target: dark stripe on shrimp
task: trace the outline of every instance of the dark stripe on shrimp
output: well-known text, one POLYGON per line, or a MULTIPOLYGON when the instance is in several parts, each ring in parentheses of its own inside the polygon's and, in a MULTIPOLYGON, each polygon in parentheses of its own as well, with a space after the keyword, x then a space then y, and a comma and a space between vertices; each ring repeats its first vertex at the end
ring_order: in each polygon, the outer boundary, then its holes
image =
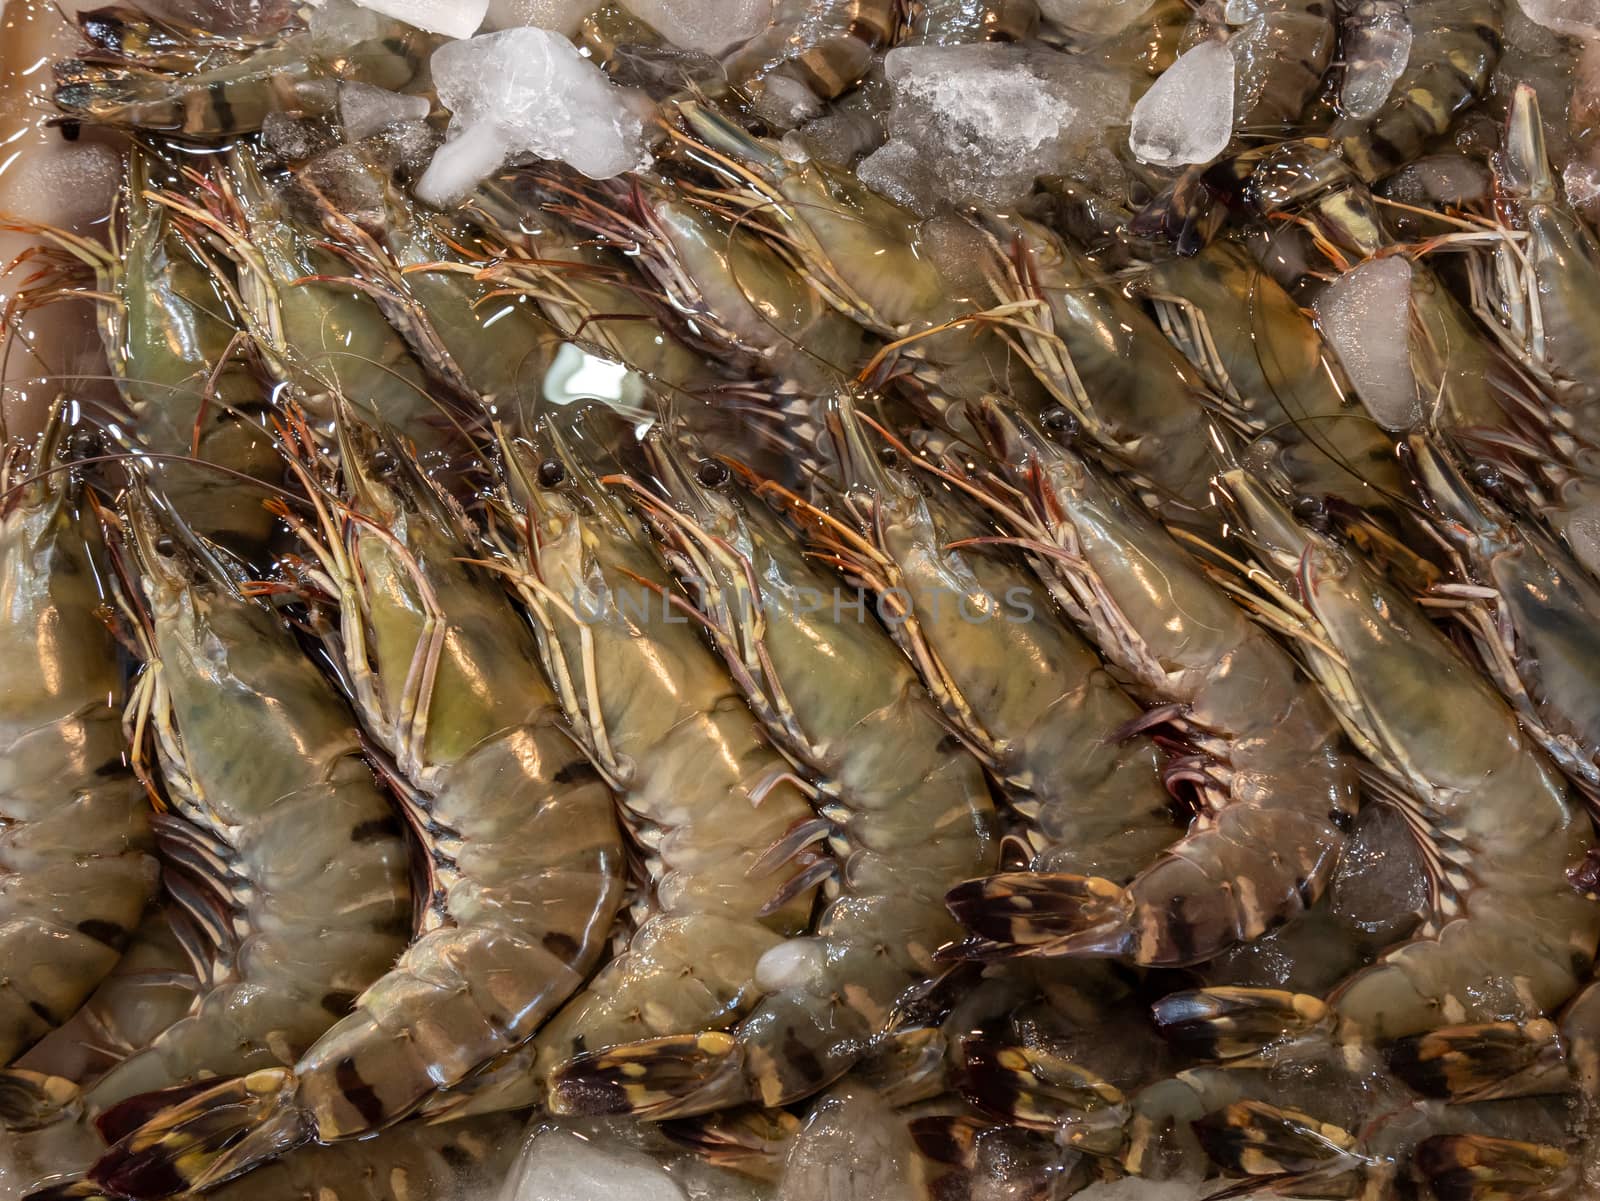
POLYGON ((385 1116, 385 1107, 375 1091, 361 1076, 352 1058, 347 1057, 339 1061, 335 1071, 335 1082, 344 1097, 368 1125, 375 1128, 381 1125, 385 1116))

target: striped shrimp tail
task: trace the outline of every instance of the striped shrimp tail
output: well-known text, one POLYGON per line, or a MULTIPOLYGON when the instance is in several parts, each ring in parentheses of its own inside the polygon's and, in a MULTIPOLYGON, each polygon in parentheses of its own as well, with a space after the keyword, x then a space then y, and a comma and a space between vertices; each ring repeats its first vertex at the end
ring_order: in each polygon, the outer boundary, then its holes
POLYGON ((980 959, 1031 956, 1051 957, 1093 953, 1124 942, 1132 907, 1126 890, 1108 880, 1080 875, 1010 872, 964 882, 946 894, 946 906, 973 938, 950 949, 946 955, 980 959))
POLYGON ((1420 1142, 1414 1156, 1415 1167, 1428 1182, 1437 1201, 1513 1201, 1555 1195, 1562 1186, 1571 1184, 1576 1170, 1567 1155, 1556 1147, 1476 1135, 1438 1135, 1420 1142))
POLYGON ((1513 1023, 1489 1023, 1445 1028, 1397 1040, 1385 1050, 1391 1071, 1422 1095, 1460 1102, 1471 1102, 1564 1093, 1571 1087, 1571 1076, 1560 1041, 1550 1023, 1542 1021, 1525 1026, 1513 1023))
POLYGON ((296 1101, 296 1079, 287 1069, 265 1069, 209 1088, 163 1110, 113 1145, 90 1170, 88 1179, 117 1196, 147 1201, 210 1188, 312 1139, 310 1116, 296 1101))
POLYGON ((1286 1177, 1328 1179, 1360 1170, 1365 1164, 1353 1151, 1354 1139, 1348 1132, 1303 1113, 1253 1101, 1241 1101, 1195 1120, 1191 1125, 1208 1157, 1225 1171, 1253 1178, 1286 1177))
POLYGON ((585 1053, 559 1066, 550 1076, 547 1103, 552 1113, 567 1116, 595 1116, 629 1114, 655 1120, 691 1116, 746 1101, 748 1089, 743 1074, 743 1057, 739 1041, 726 1033, 711 1032, 661 1037, 585 1053))
POLYGON ((962 1041, 958 1089, 970 1104, 1013 1125, 1051 1135, 1078 1150, 1098 1156, 1117 1156, 1125 1145, 1128 1110, 1123 1092, 1093 1073, 1043 1049, 1019 1045, 984 1036, 973 1036, 962 1041))
POLYGON ((1152 1015, 1161 1034, 1167 1041, 1195 1058, 1216 1061, 1248 1061, 1268 1048, 1283 1043, 1329 1037, 1333 1020, 1326 1003, 1312 996, 1274 989, 1239 987, 1216 987, 1172 993, 1153 1004, 1152 1015))
POLYGON ((16 1132, 38 1130, 66 1117, 80 1097, 79 1087, 70 1080, 22 1069, 13 1068, 0 1071, 0 1129, 16 1132))

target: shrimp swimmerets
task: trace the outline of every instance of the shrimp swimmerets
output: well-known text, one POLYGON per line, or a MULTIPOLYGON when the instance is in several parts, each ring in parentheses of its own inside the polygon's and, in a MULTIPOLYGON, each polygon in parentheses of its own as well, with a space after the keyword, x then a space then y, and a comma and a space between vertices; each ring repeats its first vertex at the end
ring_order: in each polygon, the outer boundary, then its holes
POLYGON ((0 645, 7 683, 0 691, 0 959, 0 1068, 73 1014, 114 966, 156 885, 147 804, 129 769, 118 704, 123 692, 123 674, 115 639, 103 616, 103 582, 93 558, 98 539, 78 508, 78 486, 53 458, 64 430, 59 409, 28 462, 11 446, 0 463, 0 645))
POLYGON ((437 1089, 458 1083, 490 1059, 527 1041, 595 966, 621 897, 619 836, 607 787, 564 731, 555 697, 543 679, 529 632, 494 579, 465 561, 474 557, 459 515, 387 432, 365 426, 345 407, 338 422, 342 482, 319 479, 309 461, 299 471, 316 507, 317 524, 295 523, 313 558, 305 567, 307 584, 338 604, 337 629, 321 623, 368 736, 383 749, 408 822, 426 851, 427 882, 417 937, 387 972, 347 1004, 350 1012, 282 1068, 229 1080, 163 1111, 112 1149, 91 1172, 95 1181, 132 1196, 159 1196, 224 1180, 305 1141, 331 1142, 365 1136, 404 1117, 437 1089))
POLYGON ((1412 602, 1328 539, 1298 526, 1271 494, 1239 472, 1225 477, 1262 567, 1291 588, 1315 629, 1328 678, 1325 687, 1352 737, 1372 765, 1364 780, 1368 794, 1399 808, 1415 831, 1431 868, 1434 912, 1418 934, 1341 983, 1327 999, 1252 989, 1213 989, 1170 996, 1156 1005, 1157 1021, 1176 1042, 1225 1058, 1247 1058, 1276 1039, 1336 1037, 1357 1048, 1463 1022, 1537 1017, 1568 999, 1587 975, 1600 931, 1600 907, 1571 890, 1563 871, 1590 845, 1589 819, 1494 689, 1412 602))
POLYGON ((1010 508, 1010 521, 1071 613, 1084 624, 1109 660, 1129 673, 1146 701, 1164 707, 1194 750, 1173 765, 1168 777, 1195 785, 1202 810, 1188 833, 1124 888, 1103 880, 1061 875, 1016 879, 1014 897, 989 885, 976 884, 951 897, 958 916, 1010 909, 1021 924, 1050 931, 1044 953, 1125 956, 1141 963, 1176 965, 1206 960, 1234 943, 1254 938, 1313 903, 1328 882, 1356 803, 1356 764, 1342 745, 1336 716, 1286 652, 1204 572, 1198 561, 1130 498, 1022 416, 991 399, 977 406, 973 419, 1021 491, 996 490, 1002 501, 1019 494, 1025 509, 1010 508))
POLYGON ((904 657, 876 624, 839 615, 825 601, 808 607, 806 597, 836 595, 841 582, 813 563, 762 501, 741 502, 731 491, 732 472, 715 458, 692 466, 671 433, 655 433, 646 442, 646 456, 667 500, 634 483, 632 492, 662 539, 664 557, 695 601, 742 690, 773 736, 806 768, 820 794, 818 818, 793 832, 790 844, 827 839, 839 862, 826 861, 828 902, 809 937, 789 941, 762 958, 756 976, 768 993, 738 1027, 726 1034, 709 1031, 595 1052, 563 1064, 552 1079, 550 1104, 558 1112, 630 1112, 655 1118, 676 1117, 752 1101, 773 1108, 815 1093, 841 1075, 880 1041, 900 994, 938 971, 934 952, 958 933, 942 902, 951 884, 990 865, 992 810, 980 765, 948 730, 904 657), (837 665, 825 681, 813 674, 819 660, 837 665))
POLYGON ((671 583, 651 552, 641 522, 597 479, 604 459, 587 424, 598 416, 580 413, 571 425, 550 415, 522 433, 502 429, 506 493, 500 498, 512 536, 501 538, 508 579, 533 619, 541 653, 574 735, 617 791, 622 819, 641 853, 646 884, 630 917, 634 927, 625 952, 613 958, 528 1047, 510 1054, 429 1105, 437 1115, 536 1105, 554 1066, 582 1051, 654 1037, 685 1034, 737 1020, 757 1000, 757 965, 769 950, 808 928, 825 857, 812 849, 813 811, 791 764, 762 735, 759 725, 688 618, 665 605, 658 591, 671 583))

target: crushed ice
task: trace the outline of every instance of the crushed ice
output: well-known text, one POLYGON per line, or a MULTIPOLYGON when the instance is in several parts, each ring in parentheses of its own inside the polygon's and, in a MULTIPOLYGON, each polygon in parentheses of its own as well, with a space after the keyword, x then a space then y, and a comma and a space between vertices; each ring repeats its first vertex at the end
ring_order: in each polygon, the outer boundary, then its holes
POLYGON ((1560 33, 1587 39, 1600 39, 1600 0, 1517 0, 1528 18, 1560 33))
POLYGON ((521 27, 449 43, 433 54, 432 71, 439 100, 452 114, 448 138, 417 185, 417 196, 428 203, 443 206, 461 202, 485 177, 516 155, 526 153, 564 161, 587 176, 605 179, 645 166, 651 158, 645 144, 644 97, 615 85, 565 37, 544 29, 521 27))
POLYGON ((888 123, 890 140, 860 163, 857 174, 864 182, 925 215, 946 205, 971 203, 1003 207, 1026 195, 1037 175, 1066 172, 1103 179, 1120 170, 1105 140, 1105 131, 1120 124, 1128 103, 1128 82, 1082 59, 1035 47, 983 44, 964 46, 911 46, 896 48, 886 56, 885 66, 893 97, 888 123))
POLYGON ((681 49, 716 55, 747 41, 766 28, 773 16, 773 0, 625 0, 624 6, 638 18, 653 28, 672 44, 681 49))
POLYGON ((488 7, 488 0, 356 0, 363 6, 376 12, 408 23, 426 31, 438 33, 454 38, 471 37, 483 23, 488 7))
POLYGON ((1402 0, 1360 0, 1345 25, 1344 42, 1346 64, 1341 84, 1340 103, 1346 115, 1364 120, 1374 116, 1387 100, 1396 82, 1407 67, 1413 38, 1412 28, 1402 0))

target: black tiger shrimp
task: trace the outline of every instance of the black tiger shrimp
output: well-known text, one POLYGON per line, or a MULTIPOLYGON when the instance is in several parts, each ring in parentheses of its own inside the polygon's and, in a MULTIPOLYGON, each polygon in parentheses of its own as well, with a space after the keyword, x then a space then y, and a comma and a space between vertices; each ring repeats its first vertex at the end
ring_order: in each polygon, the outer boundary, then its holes
POLYGON ((1298 526, 1272 494, 1241 472, 1225 476, 1263 569, 1293 590, 1320 645, 1315 648, 1324 688, 1369 764, 1362 779, 1368 794, 1401 810, 1424 844, 1431 871, 1434 912, 1419 934, 1344 981, 1327 999, 1250 989, 1216 989, 1173 995, 1156 1005, 1157 1020, 1176 1042, 1222 1059, 1247 1060, 1276 1039, 1334 1039, 1361 1048, 1463 1022, 1545 1014, 1575 994, 1593 961, 1600 909, 1568 886, 1564 869, 1582 857, 1592 841, 1588 820, 1550 764, 1522 731, 1512 710, 1416 605, 1326 537, 1298 526), (1475 732, 1469 741, 1454 736, 1458 728, 1475 732))
POLYGON ((128 1195, 162 1196, 223 1181, 300 1144, 358 1139, 400 1120, 432 1095, 527 1041, 582 983, 598 960, 621 897, 619 839, 609 790, 562 727, 556 698, 540 672, 531 637, 494 579, 465 561, 474 557, 459 515, 389 432, 360 423, 351 408, 338 414, 340 477, 329 482, 310 459, 298 471, 315 507, 315 522, 294 521, 311 558, 303 567, 307 585, 338 606, 336 617, 316 622, 368 736, 381 748, 408 823, 426 850, 426 883, 415 940, 358 989, 340 995, 341 1017, 283 1059, 290 1065, 239 1076, 180 1100, 122 1139, 91 1171, 92 1180, 128 1195))
POLYGON ((129 706, 137 766, 165 800, 152 824, 169 866, 164 884, 209 945, 205 989, 190 1012, 93 1084, 84 1100, 96 1112, 140 1093, 186 1084, 205 1074, 233 1074, 290 1062, 342 1016, 357 993, 381 976, 404 943, 411 899, 403 832, 361 752, 352 718, 276 615, 247 593, 243 572, 199 539, 145 486, 130 494, 122 522, 138 566, 148 664, 129 706), (324 831, 323 837, 306 844, 306 829, 324 831), (252 730, 243 747, 235 737, 240 727, 252 730))
POLYGON ((1164 707, 1193 747, 1168 772, 1199 790, 1201 812, 1188 833, 1125 886, 1082 876, 1046 875, 971 886, 951 898, 958 915, 1011 912, 1023 927, 1051 927, 1054 954, 1118 954, 1145 964, 1189 964, 1211 957, 1235 942, 1250 940, 1309 906, 1326 886, 1357 802, 1357 764, 1343 745, 1336 715, 1293 661, 1153 518, 1076 454, 996 399, 978 404, 973 419, 1015 485, 995 490, 1003 514, 1071 615, 1087 629, 1107 658, 1128 673, 1146 702, 1164 707))
POLYGON ((110 42, 120 52, 109 61, 62 60, 55 63, 55 104, 66 114, 81 121, 194 140, 217 139, 258 131, 269 115, 284 111, 332 113, 336 106, 336 81, 351 80, 396 91, 426 79, 426 60, 439 40, 402 22, 374 17, 367 35, 350 45, 339 30, 326 31, 290 29, 246 44, 208 34, 165 26, 158 40, 131 46, 119 36, 127 21, 117 29, 85 19, 89 45, 103 49, 110 42), (224 59, 211 65, 204 61, 208 56, 224 59))
MULTIPOLYGON (((766 993, 743 1021, 727 1033, 704 1031, 592 1052, 560 1066, 551 1083, 550 1105, 558 1112, 629 1112, 655 1118, 679 1117, 750 1101, 772 1108, 812 1095, 893 1039, 886 1030, 901 994, 940 971, 934 953, 960 933, 944 907, 944 894, 955 882, 993 866, 992 806, 980 764, 949 730, 909 664, 864 608, 856 621, 841 613, 840 579, 809 561, 776 516, 757 499, 736 497, 727 465, 672 443, 680 434, 670 429, 649 434, 643 448, 661 496, 630 480, 629 492, 657 532, 665 559, 686 589, 749 702, 774 738, 805 769, 817 792, 818 816, 785 836, 786 848, 826 839, 835 854, 821 863, 828 901, 808 936, 779 944, 759 961, 756 979, 766 993), (825 683, 808 672, 818 655, 840 668, 825 683)), ((902 1054, 921 1060, 929 1036, 917 1031, 902 1054)))
POLYGON ((575 422, 550 415, 525 431, 503 430, 504 512, 511 533, 500 538, 507 580, 532 618, 542 657, 575 738, 617 792, 622 819, 640 850, 647 884, 634 910, 628 943, 528 1045, 432 1100, 429 1112, 446 1116, 539 1104, 556 1065, 585 1050, 700 1031, 739 1020, 760 997, 760 967, 769 953, 809 927, 816 889, 834 868, 827 854, 814 850, 815 816, 792 764, 762 737, 760 726, 688 618, 667 605, 658 591, 669 585, 638 519, 597 477, 605 461, 582 414, 575 422))
POLYGON ((13 443, 0 458, 0 639, 10 663, 0 702, 0 944, 0 1068, 9 1063, 53 1028, 68 1020, 114 967, 157 883, 148 806, 130 771, 119 709, 125 683, 116 641, 103 613, 105 564, 93 561, 100 543, 90 515, 80 511, 81 487, 54 457, 68 429, 60 406, 27 457, 13 443))

